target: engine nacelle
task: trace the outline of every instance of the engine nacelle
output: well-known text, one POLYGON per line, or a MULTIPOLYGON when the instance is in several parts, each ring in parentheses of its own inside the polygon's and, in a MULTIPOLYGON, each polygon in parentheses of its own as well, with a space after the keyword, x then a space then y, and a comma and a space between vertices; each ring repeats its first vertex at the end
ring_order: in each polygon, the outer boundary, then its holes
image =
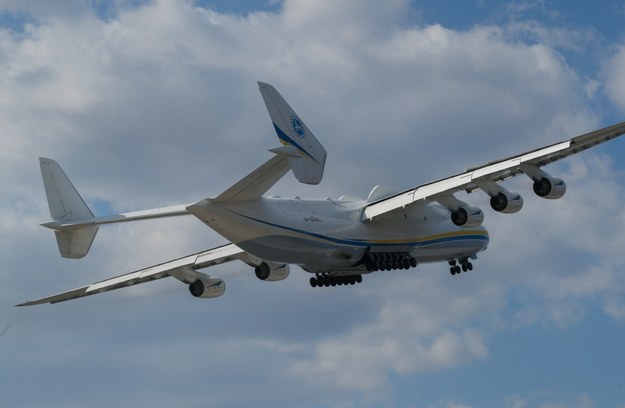
POLYGON ((561 179, 546 175, 534 181, 533 188, 534 192, 540 197, 548 199, 556 199, 560 198, 565 194, 566 190, 566 186, 565 182, 561 179))
POLYGON ((502 188, 497 195, 491 196, 490 203, 491 207, 496 211, 503 213, 515 213, 521 210, 523 206, 523 199, 520 195, 516 193, 510 192, 502 188))
POLYGON ((480 208, 467 206, 460 206, 458 209, 451 212, 451 219, 454 224, 458 226, 469 227, 473 227, 481 225, 484 219, 484 214, 480 208))
POLYGON ((191 294, 195 297, 202 298, 214 298, 223 295, 225 288, 225 283, 222 279, 218 278, 212 278, 205 274, 201 274, 194 282, 189 285, 189 290, 191 294))
POLYGON ((262 264, 255 267, 255 273, 258 279, 266 281, 280 281, 285 279, 289 276, 290 268, 288 264, 279 264, 269 263, 263 262, 262 264))

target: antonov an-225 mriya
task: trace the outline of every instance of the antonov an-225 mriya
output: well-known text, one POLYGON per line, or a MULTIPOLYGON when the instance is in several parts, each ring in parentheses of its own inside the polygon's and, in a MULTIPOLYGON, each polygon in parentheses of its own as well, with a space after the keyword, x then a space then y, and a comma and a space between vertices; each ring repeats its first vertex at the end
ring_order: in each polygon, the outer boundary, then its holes
POLYGON ((385 186, 375 186, 366 200, 345 196, 336 199, 310 200, 264 197, 265 193, 290 170, 301 183, 318 184, 322 178, 327 152, 301 119, 273 87, 265 83, 259 83, 261 93, 281 145, 271 150, 273 157, 218 196, 204 199, 192 204, 105 216, 95 217, 57 163, 51 159, 41 158, 40 164, 52 221, 42 225, 54 230, 61 255, 68 258, 81 258, 87 254, 100 225, 146 219, 192 214, 229 241, 225 245, 55 295, 24 303, 19 306, 61 302, 171 276, 188 285, 192 296, 207 298, 222 296, 225 289, 224 280, 198 271, 211 266, 238 259, 251 266, 260 280, 281 281, 289 275, 290 265, 296 265, 313 274, 309 281, 312 288, 361 283, 362 275, 382 270, 409 269, 426 262, 447 262, 452 276, 471 269, 477 253, 485 250, 489 242, 488 231, 481 225, 484 217, 483 211, 460 200, 455 194, 480 190, 489 195, 491 208, 500 213, 517 213, 523 206, 522 196, 503 187, 498 183, 524 173, 533 181, 533 190, 539 197, 556 200, 564 195, 567 187, 562 180, 546 173, 541 167, 622 135, 625 131, 624 122, 561 142, 470 169, 462 173, 400 192, 385 186))

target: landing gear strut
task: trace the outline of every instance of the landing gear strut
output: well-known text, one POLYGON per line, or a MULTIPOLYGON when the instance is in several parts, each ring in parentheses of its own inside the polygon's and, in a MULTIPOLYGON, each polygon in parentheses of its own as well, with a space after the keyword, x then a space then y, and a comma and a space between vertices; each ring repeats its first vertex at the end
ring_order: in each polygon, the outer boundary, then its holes
POLYGON ((453 259, 449 261, 451 275, 459 274, 462 272, 473 271, 473 266, 469 259, 465 257, 457 259, 453 259))

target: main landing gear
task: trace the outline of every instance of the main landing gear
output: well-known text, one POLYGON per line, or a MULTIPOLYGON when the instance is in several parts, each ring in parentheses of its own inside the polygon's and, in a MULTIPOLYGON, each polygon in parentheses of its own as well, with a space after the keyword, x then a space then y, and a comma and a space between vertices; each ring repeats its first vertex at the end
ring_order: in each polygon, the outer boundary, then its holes
POLYGON ((470 262, 468 258, 460 258, 457 260, 454 259, 449 261, 451 275, 454 275, 473 270, 473 266, 471 262, 470 262))
POLYGON ((326 287, 340 285, 352 285, 362 282, 362 275, 336 276, 331 276, 324 274, 318 274, 314 277, 310 277, 310 283, 311 287, 326 287))
POLYGON ((367 271, 374 271, 385 270, 387 271, 401 269, 409 269, 417 266, 417 260, 408 253, 406 252, 382 252, 378 253, 368 253, 363 260, 367 271))

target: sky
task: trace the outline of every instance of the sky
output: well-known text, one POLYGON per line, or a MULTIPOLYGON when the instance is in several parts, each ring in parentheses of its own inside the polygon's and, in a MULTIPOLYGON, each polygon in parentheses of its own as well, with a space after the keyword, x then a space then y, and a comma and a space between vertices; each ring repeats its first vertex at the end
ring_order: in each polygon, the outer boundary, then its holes
POLYGON ((429 407, 433 408, 500 407, 625 407, 625 209, 625 140, 616 140, 547 167, 549 173, 566 181, 569 190, 561 200, 543 200, 533 195, 529 178, 521 177, 503 183, 524 196, 525 206, 517 215, 495 214, 482 192, 458 197, 484 209, 491 242, 469 273, 451 277, 445 264, 424 265, 412 270, 371 274, 361 285, 312 290, 305 272, 294 266, 288 280, 261 283, 246 264, 234 262, 204 271, 226 280, 226 294, 216 299, 195 299, 173 278, 61 304, 15 309, 14 304, 76 287, 223 244, 225 240, 191 216, 102 227, 88 256, 78 261, 60 258, 53 233, 39 225, 50 220, 37 157, 56 158, 97 215, 192 202, 218 194, 269 158, 277 140, 255 81, 269 82, 281 92, 329 152, 323 181, 317 186, 301 185, 289 174, 269 192, 286 197, 319 198, 347 194, 365 197, 377 183, 408 188, 495 160, 565 139, 625 120, 625 1, 469 0, 462 2, 391 0, 261 0, 253 1, 79 0, 63 2, 0 0, 0 402, 5 407, 149 406, 154 407, 429 407))

